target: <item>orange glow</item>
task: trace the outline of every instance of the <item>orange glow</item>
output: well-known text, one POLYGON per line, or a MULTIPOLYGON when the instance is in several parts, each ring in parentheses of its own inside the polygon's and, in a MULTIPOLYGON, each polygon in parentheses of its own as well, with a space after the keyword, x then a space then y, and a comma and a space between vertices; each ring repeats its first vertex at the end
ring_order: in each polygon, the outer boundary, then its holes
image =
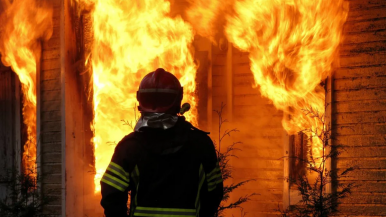
POLYGON ((195 76, 197 68, 193 60, 191 44, 193 40, 193 32, 191 26, 178 17, 170 18, 168 14, 170 10, 170 2, 162 0, 123 1, 114 0, 94 1, 93 13, 94 31, 94 48, 92 52, 91 60, 93 69, 94 107, 95 116, 93 126, 95 134, 93 140, 95 147, 95 166, 96 170, 95 181, 95 192, 101 191, 99 181, 110 161, 117 142, 132 131, 131 127, 124 124, 121 120, 125 120, 135 125, 136 93, 140 81, 144 75, 160 67, 164 68, 177 76, 184 87, 184 100, 192 104, 192 110, 187 113, 187 119, 196 123, 195 76))
POLYGON ((221 34, 217 25, 221 25, 225 18, 224 14, 229 11, 232 7, 234 0, 192 0, 189 8, 186 12, 187 18, 193 27, 195 31, 195 33, 204 37, 209 38, 212 42, 216 43, 215 39, 217 35, 221 34))
MULTIPOLYGON (((170 4, 167 0, 126 1, 108 0, 94 0, 93 5, 94 36, 94 47, 91 57, 93 72, 95 117, 93 127, 95 134, 93 141, 95 145, 96 171, 95 181, 96 191, 100 190, 99 181, 110 160, 117 142, 132 130, 120 120, 126 120, 135 125, 136 100, 135 94, 142 76, 159 67, 163 67, 176 75, 184 86, 185 100, 191 103, 193 108, 188 118, 196 124, 196 100, 194 96, 196 67, 193 60, 191 44, 195 33, 213 40, 219 32, 216 28, 217 23, 225 23, 225 35, 233 45, 243 51, 248 52, 256 86, 260 89, 262 95, 270 99, 276 107, 292 117, 283 121, 283 127, 291 134, 306 129, 320 130, 322 126, 321 120, 304 114, 303 109, 310 108, 324 114, 325 104, 324 100, 325 94, 319 83, 331 74, 332 66, 341 37, 342 26, 348 16, 344 0, 276 0, 212 1, 192 0, 186 14, 189 24, 179 17, 169 18, 170 4)), ((315 159, 321 156, 322 145, 318 139, 313 138, 311 150, 315 159)), ((83 2, 89 4, 90 0, 83 2)))
MULTIPOLYGON (((343 25, 346 20, 348 12, 348 4, 342 0, 247 0, 240 1, 234 0, 214 1, 193 0, 187 14, 188 19, 193 25, 196 32, 202 36, 212 38, 216 33, 215 24, 225 15, 225 35, 234 46, 243 51, 249 53, 250 65, 254 77, 255 85, 260 90, 261 94, 271 100, 275 107, 283 111, 286 116, 290 114, 290 118, 283 118, 283 126, 290 135, 309 128, 314 132, 320 132, 323 125, 319 119, 305 114, 304 109, 311 109, 323 117, 325 109, 325 91, 319 84, 332 73, 332 62, 336 60, 337 49, 341 39, 343 25)), ((313 157, 320 161, 322 146, 321 141, 315 137, 314 133, 310 132, 307 136, 312 137, 311 148, 313 157)))
POLYGON ((36 173, 36 77, 37 55, 40 51, 40 40, 48 40, 52 34, 52 8, 42 4, 38 5, 35 0, 15 0, 11 1, 5 0, 0 0, 0 5, 3 6, 0 16, 0 46, 1 60, 5 66, 11 66, 12 70, 17 74, 22 85, 23 99, 23 120, 27 128, 27 140, 24 145, 23 158, 23 166, 24 170, 27 174, 36 173))
MULTIPOLYGON (((262 95, 270 99, 277 108, 290 115, 290 120, 283 119, 283 125, 286 131, 292 134, 305 129, 311 129, 320 132, 323 126, 322 122, 317 118, 305 114, 302 110, 311 108, 320 114, 324 114, 325 108, 325 91, 319 84, 332 73, 332 64, 337 56, 337 49, 341 39, 343 26, 348 12, 346 3, 342 0, 245 0, 236 2, 234 6, 235 13, 227 17, 227 23, 225 30, 228 39, 238 48, 249 53, 251 68, 255 80, 255 84, 260 90, 262 95)), ((313 138, 311 145, 312 154, 314 158, 320 158, 315 162, 319 162, 322 155, 323 147, 319 139, 313 138)), ((315 137, 314 133, 308 133, 309 137, 315 137)))

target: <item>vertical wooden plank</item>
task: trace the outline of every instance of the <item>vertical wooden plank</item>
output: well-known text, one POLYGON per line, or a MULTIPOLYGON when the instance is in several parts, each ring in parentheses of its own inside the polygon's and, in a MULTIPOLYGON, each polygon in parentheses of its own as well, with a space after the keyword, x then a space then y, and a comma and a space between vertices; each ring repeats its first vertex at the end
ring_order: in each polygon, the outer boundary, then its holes
POLYGON ((210 43, 208 47, 208 58, 209 64, 208 66, 207 87, 207 127, 208 131, 212 132, 212 115, 213 111, 212 96, 212 74, 213 76, 212 69, 212 44, 210 43))
MULTIPOLYGON (((333 87, 332 80, 333 80, 332 76, 329 76, 326 80, 326 89, 325 108, 325 124, 326 130, 330 130, 332 126, 331 122, 332 118, 332 92, 333 87)), ((326 160, 326 169, 331 172, 332 166, 332 159, 330 158, 326 160)), ((326 193, 332 193, 332 188, 331 179, 329 179, 329 182, 326 187, 326 193)), ((330 139, 328 142, 328 146, 325 151, 327 154, 331 152, 331 147, 332 143, 330 139)))
MULTIPOLYGON (((289 207, 290 203, 290 156, 292 144, 291 143, 290 137, 287 132, 283 129, 283 161, 284 159, 283 173, 284 177, 283 182, 283 210, 287 209, 289 207)), ((283 114, 283 119, 289 120, 288 119, 290 118, 288 114, 283 114)))
POLYGON ((61 176, 62 174, 61 181, 62 192, 61 201, 61 213, 62 217, 66 217, 66 200, 67 196, 66 191, 66 175, 67 177, 66 170, 66 138, 66 118, 65 120, 66 114, 66 106, 65 102, 66 92, 65 86, 66 82, 65 75, 66 71, 65 64, 65 58, 67 55, 67 50, 65 46, 66 30, 67 27, 70 23, 66 25, 68 18, 65 13, 66 4, 67 0, 60 0, 60 46, 60 68, 61 74, 60 72, 61 80, 61 164, 61 176))
MULTIPOLYGON (((41 60, 42 50, 40 49, 39 48, 36 54, 35 53, 36 57, 36 106, 36 140, 37 144, 36 153, 36 159, 37 173, 39 177, 42 173, 42 169, 41 171, 42 166, 41 151, 41 84, 41 70, 41 60)), ((41 187, 41 179, 39 179, 37 184, 40 189, 41 187)))
POLYGON ((213 68, 213 64, 212 43, 210 43, 208 47, 208 51, 209 63, 208 67, 207 86, 207 129, 211 133, 213 129, 212 124, 213 116, 212 118, 213 112, 213 106, 212 93, 213 95, 212 86, 212 81, 213 71, 212 73, 213 68))
MULTIPOLYGON (((83 126, 84 132, 82 135, 83 145, 82 155, 83 163, 83 194, 84 216, 103 216, 103 211, 99 205, 100 201, 100 197, 95 197, 94 174, 95 176, 94 159, 94 147, 91 141, 94 135, 90 127, 94 119, 93 114, 94 109, 93 104, 93 97, 92 87, 93 83, 91 82, 92 76, 91 64, 81 68, 82 72, 88 71, 88 73, 82 73, 82 90, 92 90, 86 95, 85 93, 81 94, 82 110, 84 114, 83 126)), ((79 41, 81 45, 80 57, 86 59, 92 50, 93 40, 92 17, 92 13, 81 13, 80 34, 81 40, 79 41)))
MULTIPOLYGON (((84 193, 90 193, 94 186, 91 177, 84 174, 89 172, 88 168, 90 158, 93 154, 88 147, 91 141, 90 124, 90 114, 92 118, 92 109, 90 109, 87 99, 85 88, 89 83, 90 77, 82 71, 83 67, 81 66, 84 62, 84 56, 85 45, 82 37, 82 19, 76 10, 76 5, 73 5, 71 0, 63 0, 63 10, 61 40, 61 72, 62 96, 61 100, 62 118, 62 130, 61 134, 62 138, 62 154, 63 168, 62 173, 65 175, 63 181, 65 196, 63 207, 63 216, 82 217, 89 211, 87 203, 92 203, 95 213, 101 210, 100 209, 98 198, 93 194, 95 200, 88 200, 90 195, 84 193)), ((97 214, 89 214, 91 216, 100 216, 97 214)))
POLYGON ((22 156, 23 146, 21 138, 21 126, 22 118, 21 97, 21 86, 19 78, 14 73, 14 101, 15 99, 14 105, 15 103, 14 110, 15 111, 14 118, 14 129, 15 129, 14 133, 15 143, 14 141, 15 147, 15 167, 17 172, 21 174, 22 168, 22 156))
POLYGON ((232 122, 233 116, 233 54, 232 49, 233 51, 232 44, 229 42, 227 42, 228 44, 226 63, 226 79, 227 85, 226 83, 227 101, 227 119, 230 121, 228 122, 232 122))

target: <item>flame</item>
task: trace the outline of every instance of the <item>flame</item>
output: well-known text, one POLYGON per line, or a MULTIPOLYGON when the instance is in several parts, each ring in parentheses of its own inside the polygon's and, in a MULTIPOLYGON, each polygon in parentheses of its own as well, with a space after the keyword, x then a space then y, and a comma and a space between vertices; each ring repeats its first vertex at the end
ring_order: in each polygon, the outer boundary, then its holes
POLYGON ((193 0, 187 14, 191 23, 198 20, 203 22, 195 22, 194 28, 197 33, 206 37, 212 38, 216 32, 214 25, 219 20, 218 16, 226 16, 224 32, 229 41, 236 47, 245 52, 249 52, 250 66, 254 76, 255 86, 259 88, 262 95, 270 99, 277 108, 283 111, 288 118, 283 118, 283 126, 288 133, 292 134, 307 129, 311 131, 307 134, 311 139, 311 156, 320 162, 324 144, 315 136, 322 131, 323 121, 314 115, 307 114, 304 109, 317 113, 319 117, 323 117, 325 109, 325 92, 320 83, 332 73, 332 63, 335 59, 341 38, 343 26, 348 14, 348 4, 342 0, 245 0, 241 1, 231 0, 222 1, 218 0, 209 1, 193 0))
POLYGON ((214 43, 216 43, 215 38, 220 34, 221 34, 218 30, 217 26, 223 24, 225 16, 220 16, 226 13, 229 13, 229 8, 231 8, 234 0, 222 0, 224 1, 217 0, 213 0, 209 1, 205 0, 190 0, 191 5, 186 12, 187 18, 189 22, 194 27, 195 33, 201 36, 205 37, 209 39, 214 43))
POLYGON ((91 59, 93 71, 94 122, 92 126, 95 134, 93 141, 95 148, 95 166, 96 170, 95 181, 95 192, 101 191, 99 181, 110 161, 113 154, 116 143, 131 131, 136 121, 136 93, 140 81, 144 75, 160 67, 164 68, 177 76, 184 87, 184 100, 191 104, 193 110, 188 113, 187 119, 196 124, 196 112, 195 107, 196 103, 195 94, 195 75, 197 67, 194 63, 191 44, 193 40, 193 31, 191 26, 179 17, 172 18, 168 16, 170 9, 170 2, 163 0, 130 1, 108 0, 94 2, 93 10, 94 34, 94 46, 91 59), (120 120, 126 120, 126 124, 120 120), (127 126, 128 122, 132 127, 127 126))
POLYGON ((325 92, 319 83, 332 73, 332 64, 335 59, 338 46, 341 40, 343 25, 347 17, 348 12, 346 3, 342 0, 274 0, 270 1, 262 0, 247 0, 236 2, 234 6, 235 13, 228 16, 225 31, 228 38, 234 45, 243 51, 249 52, 249 57, 256 86, 260 89, 262 95, 270 99, 275 106, 291 116, 289 120, 283 119, 283 126, 287 132, 294 133, 306 129, 313 129, 308 134, 312 140, 311 149, 314 160, 322 158, 323 145, 319 139, 315 138, 315 132, 321 132, 323 125, 322 121, 313 115, 308 115, 302 110, 310 109, 322 116, 325 110, 325 92))
POLYGON ((52 34, 52 8, 44 4, 38 5, 35 0, 15 0, 11 1, 5 0, 0 0, 0 6, 3 6, 0 16, 0 23, 3 23, 0 27, 0 46, 1 60, 5 66, 11 66, 12 70, 17 74, 22 85, 23 99, 23 121, 27 128, 27 135, 28 137, 23 150, 23 170, 28 174, 36 174, 36 79, 37 55, 40 50, 40 40, 48 40, 52 34))
MULTIPOLYGON (((264 96, 270 99, 277 108, 282 110, 292 118, 283 120, 283 126, 290 134, 306 129, 312 129, 309 135, 312 140, 312 155, 315 159, 320 158, 323 145, 315 137, 315 132, 320 131, 323 124, 319 118, 304 114, 303 109, 310 108, 323 116, 324 112, 324 90, 319 83, 332 73, 332 65, 341 37, 343 24, 347 16, 347 11, 343 0, 275 0, 269 1, 263 0, 225 1, 215 0, 211 1, 191 0, 191 7, 185 12, 191 24, 186 23, 179 17, 169 18, 170 4, 167 0, 125 1, 111 0, 99 1, 95 0, 93 4, 94 36, 94 47, 92 52, 93 82, 95 116, 93 126, 95 133, 93 141, 95 145, 96 169, 95 183, 96 191, 100 190, 99 181, 109 162, 114 151, 115 143, 130 131, 130 127, 123 125, 121 119, 128 120, 133 126, 135 122, 136 102, 135 93, 142 77, 147 73, 159 67, 163 67, 176 75, 184 86, 186 99, 195 107, 195 77, 196 67, 193 60, 191 44, 195 33, 213 40, 218 33, 216 26, 222 19, 225 24, 225 34, 229 41, 242 51, 248 52, 251 63, 251 70, 254 76, 255 84, 264 96)), ((196 109, 188 117, 196 123, 196 109)))

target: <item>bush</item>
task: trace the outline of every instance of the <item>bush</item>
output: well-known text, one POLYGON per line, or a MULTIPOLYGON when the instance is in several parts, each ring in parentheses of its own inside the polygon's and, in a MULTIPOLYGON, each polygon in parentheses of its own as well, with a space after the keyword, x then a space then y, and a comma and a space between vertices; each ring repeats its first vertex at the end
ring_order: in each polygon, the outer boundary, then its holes
POLYGON ((241 205, 246 202, 250 200, 257 193, 251 193, 244 196, 240 197, 236 200, 232 202, 227 203, 230 197, 230 195, 233 191, 247 183, 255 180, 251 179, 246 180, 236 183, 225 184, 226 180, 232 178, 232 168, 229 162, 231 157, 238 158, 233 152, 241 149, 234 147, 242 142, 233 142, 225 151, 221 151, 222 142, 233 133, 238 132, 236 128, 230 130, 226 129, 227 130, 222 131, 223 124, 228 121, 222 117, 223 109, 226 105, 222 103, 220 109, 221 110, 214 110, 218 116, 219 120, 218 127, 218 136, 217 145, 215 141, 215 143, 217 154, 218 154, 219 166, 221 170, 224 183, 223 198, 221 203, 216 214, 216 217, 220 217, 224 216, 223 213, 226 210, 237 208, 241 208, 241 216, 245 216, 245 213, 241 205))
MULTIPOLYGON (((291 216, 302 217, 307 217, 311 216, 316 217, 324 217, 337 215, 338 213, 337 207, 342 199, 350 195, 351 189, 355 186, 354 183, 343 184, 332 183, 353 170, 355 170, 353 166, 342 171, 335 169, 326 168, 326 162, 329 160, 335 159, 341 154, 339 146, 331 146, 331 129, 325 125, 325 117, 312 109, 304 110, 305 114, 313 118, 318 119, 323 126, 317 130, 308 129, 301 131, 310 137, 308 139, 316 138, 323 144, 322 155, 317 158, 313 156, 311 150, 309 150, 309 157, 306 159, 295 157, 296 159, 305 163, 308 171, 308 175, 305 173, 290 181, 296 184, 301 198, 300 202, 298 204, 289 206, 286 210, 279 209, 279 211, 283 217, 291 216), (326 187, 331 184, 334 184, 338 188, 330 192, 326 192, 326 187), (310 174, 315 174, 314 179, 310 181, 310 174)), ((286 178, 291 180, 291 177, 286 178)))
POLYGON ((6 197, 0 200, 0 217, 38 217, 43 216, 42 211, 43 205, 48 204, 49 198, 41 196, 39 188, 36 186, 39 180, 37 175, 31 171, 20 175, 17 171, 13 170, 9 171, 5 177, 0 177, 1 182, 6 184, 6 197))

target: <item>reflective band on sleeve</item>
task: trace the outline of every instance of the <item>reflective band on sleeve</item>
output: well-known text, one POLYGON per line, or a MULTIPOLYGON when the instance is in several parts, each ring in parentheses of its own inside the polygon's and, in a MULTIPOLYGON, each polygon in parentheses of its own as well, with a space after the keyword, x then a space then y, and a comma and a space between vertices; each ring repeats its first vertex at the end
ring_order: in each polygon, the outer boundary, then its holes
POLYGON ((195 204, 196 209, 199 210, 198 207, 200 206, 199 201, 201 188, 204 182, 205 178, 205 173, 203 167, 203 166, 201 163, 199 170, 199 182, 198 191, 196 199, 195 204))
POLYGON ((221 172, 217 173, 213 175, 210 177, 208 177, 207 181, 210 182, 215 179, 217 179, 217 178, 222 176, 221 172))
POLYGON ((195 217, 196 215, 196 209, 191 209, 171 208, 161 208, 145 207, 141 207, 139 206, 135 208, 134 216, 145 216, 164 217, 190 217, 195 217))
POLYGON ((127 183, 109 174, 105 173, 101 181, 121 191, 125 191, 125 190, 129 185, 129 183, 127 183))
POLYGON ((215 180, 212 182, 208 184, 208 190, 209 192, 214 190, 216 188, 217 184, 222 183, 220 182, 224 182, 223 181, 221 177, 219 179, 215 180))
POLYGON ((132 177, 135 184, 139 183, 138 182, 139 175, 138 166, 136 165, 132 173, 131 177, 132 177))
POLYGON ((109 166, 107 167, 110 168, 114 170, 120 174, 126 179, 130 178, 129 177, 129 173, 125 171, 122 167, 117 164, 113 162, 110 162, 109 166))
POLYGON ((210 174, 210 178, 209 175, 207 177, 208 186, 208 190, 209 192, 214 190, 215 189, 217 184, 221 183, 223 180, 222 181, 222 176, 220 168, 219 169, 218 164, 215 169, 213 169, 209 174, 210 174))
POLYGON ((101 179, 101 183, 102 182, 111 186, 115 188, 120 191, 124 192, 126 190, 121 185, 113 180, 109 180, 111 179, 104 177, 101 179))
POLYGON ((221 182, 222 181, 222 177, 220 175, 219 177, 215 179, 208 183, 208 186, 212 186, 221 182))
POLYGON ((140 177, 138 166, 136 165, 134 169, 131 173, 132 174, 131 176, 136 187, 136 192, 134 200, 134 206, 137 206, 137 198, 138 194, 139 182, 139 175, 140 177))
POLYGON ((210 177, 216 173, 220 172, 221 173, 220 169, 218 165, 218 163, 215 168, 210 172, 207 174, 207 177, 210 177))
POLYGON ((129 182, 129 179, 128 178, 124 176, 120 173, 111 167, 111 165, 108 165, 110 166, 106 169, 109 171, 113 173, 123 179, 124 181, 129 182))

